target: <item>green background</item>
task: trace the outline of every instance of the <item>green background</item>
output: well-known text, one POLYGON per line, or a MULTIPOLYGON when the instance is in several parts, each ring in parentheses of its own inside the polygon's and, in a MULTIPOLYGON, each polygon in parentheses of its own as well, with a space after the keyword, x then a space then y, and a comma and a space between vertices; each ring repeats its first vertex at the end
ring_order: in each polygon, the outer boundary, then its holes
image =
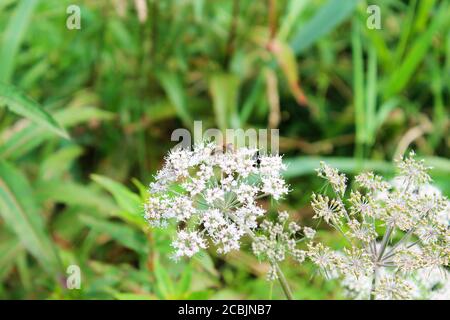
MULTIPOLYGON (((169 260, 171 231, 151 230, 142 217, 146 186, 162 163, 164 155, 174 144, 169 137, 176 128, 192 129, 193 120, 203 120, 203 128, 280 128, 280 151, 289 165, 286 176, 293 192, 277 207, 291 211, 293 220, 312 226, 309 202, 312 191, 320 189, 322 183, 313 173, 322 159, 351 175, 364 169, 371 169, 389 176, 393 173, 392 159, 412 148, 433 167, 431 174, 435 183, 448 196, 450 192, 449 134, 450 56, 450 1, 374 1, 380 8, 382 29, 367 28, 369 2, 352 0, 177 0, 146 0, 146 10, 137 10, 134 1, 1 0, 0 9, 0 297, 4 299, 195 299, 234 298, 275 299, 284 298, 279 284, 265 282, 266 264, 258 262, 250 253, 248 243, 244 241, 241 251, 220 257, 211 249, 189 261, 174 262, 169 260), (64 290, 68 265, 78 265, 81 270, 81 290, 64 290), (66 7, 75 3, 81 8, 81 30, 68 30, 66 7)), ((323 280, 309 263, 300 266, 286 260, 282 267, 297 299, 338 299, 344 297, 336 282, 323 280)), ((319 225, 319 237, 337 248, 340 244, 340 235, 319 225)))

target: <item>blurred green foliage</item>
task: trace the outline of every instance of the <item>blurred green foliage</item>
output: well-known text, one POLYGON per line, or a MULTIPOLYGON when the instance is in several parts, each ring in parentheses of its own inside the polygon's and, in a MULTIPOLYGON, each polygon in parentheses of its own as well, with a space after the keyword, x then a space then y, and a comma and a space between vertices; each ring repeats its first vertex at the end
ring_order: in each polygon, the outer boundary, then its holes
MULTIPOLYGON (((280 148, 290 166, 286 175, 294 191, 282 205, 291 211, 295 220, 310 224, 309 196, 320 184, 313 171, 322 159, 351 174, 363 169, 371 169, 390 175, 392 170, 391 160, 411 147, 432 164, 434 181, 446 194, 450 195, 448 115, 450 96, 450 1, 380 1, 382 30, 369 30, 366 25, 368 3, 362 0, 214 0, 145 0, 142 8, 127 0, 76 1, 81 9, 81 30, 68 30, 66 8, 74 1, 58 0, 2 0, 0 7, 0 298, 97 299, 144 299, 283 298, 279 284, 268 284, 263 277, 267 268, 245 250, 222 257, 208 251, 190 261, 172 262, 167 258, 170 251, 170 233, 148 228, 142 216, 142 202, 146 196, 146 185, 160 165, 164 155, 174 143, 170 141, 171 132, 179 127, 192 128, 193 120, 202 120, 204 127, 233 128, 280 128, 280 148), (65 290, 66 268, 73 264, 80 266, 82 274, 81 290, 65 290)), ((287 261, 283 267, 297 299, 343 298, 336 283, 324 281, 310 265, 299 266, 287 261)), ((338 238, 332 230, 322 229, 318 235, 338 247, 338 238)))

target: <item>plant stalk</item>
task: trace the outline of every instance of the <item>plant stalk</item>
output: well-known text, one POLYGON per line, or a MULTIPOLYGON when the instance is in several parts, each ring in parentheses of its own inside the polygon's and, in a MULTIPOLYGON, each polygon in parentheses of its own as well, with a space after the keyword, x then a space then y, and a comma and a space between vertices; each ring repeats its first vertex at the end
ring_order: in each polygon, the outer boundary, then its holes
POLYGON ((376 266, 374 269, 374 275, 372 281, 370 292, 370 300, 375 300, 375 292, 377 277, 378 269, 376 266))
POLYGON ((272 265, 276 270, 278 277, 278 279, 286 297, 289 300, 293 300, 293 297, 292 292, 288 283, 281 269, 277 263, 273 263, 272 265))
MULTIPOLYGON (((277 262, 271 261, 272 266, 274 267, 277 273, 278 279, 283 290, 288 300, 293 300, 293 297, 292 292, 284 274, 279 266, 277 262)), ((256 239, 254 232, 248 228, 244 226, 244 229, 247 234, 254 242, 256 239)), ((227 214, 231 219, 231 220, 236 221, 236 217, 230 212, 229 211, 225 211, 227 214)))

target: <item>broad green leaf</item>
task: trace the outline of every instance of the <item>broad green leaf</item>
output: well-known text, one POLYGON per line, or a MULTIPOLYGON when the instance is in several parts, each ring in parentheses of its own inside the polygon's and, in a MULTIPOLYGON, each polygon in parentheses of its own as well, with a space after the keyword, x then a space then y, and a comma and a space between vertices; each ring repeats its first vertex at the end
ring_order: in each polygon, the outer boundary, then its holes
POLYGON ((219 274, 214 265, 214 263, 210 255, 205 251, 198 254, 197 254, 192 258, 194 263, 198 264, 203 270, 209 273, 213 276, 215 277, 219 277, 219 274))
POLYGON ((189 290, 191 285, 192 277, 192 268, 191 263, 184 268, 180 279, 177 284, 176 289, 177 295, 180 297, 184 297, 189 290))
POLYGON ((44 222, 37 209, 37 206, 33 197, 33 193, 29 184, 25 177, 12 165, 0 159, 0 214, 6 224, 16 235, 24 247, 39 261, 41 265, 47 272, 53 276, 61 269, 60 261, 48 233, 45 228, 44 222))
POLYGON ((154 270, 154 275, 156 279, 156 284, 158 289, 160 293, 164 299, 169 299, 174 298, 175 292, 174 284, 165 268, 161 265, 159 259, 155 259, 154 270))
POLYGON ((359 1, 360 0, 328 0, 328 2, 320 8, 318 12, 304 25, 299 26, 297 33, 293 37, 290 43, 295 53, 297 54, 301 53, 315 43, 315 42, 328 33, 347 18, 349 17, 356 7, 359 1))
POLYGON ((27 96, 20 90, 13 86, 0 83, 0 107, 7 107, 13 112, 27 118, 36 123, 45 127, 55 133, 65 138, 69 137, 67 133, 57 122, 54 118, 50 115, 36 102, 27 96))
POLYGON ((185 126, 189 127, 192 126, 193 121, 188 109, 187 105, 187 101, 186 94, 181 78, 175 73, 161 73, 159 76, 161 83, 169 99, 174 106, 176 110, 178 115, 183 122, 185 126))
MULTIPOLYGON (((365 160, 361 161, 355 158, 337 157, 303 157, 287 159, 285 161, 288 167, 284 175, 287 178, 296 177, 315 173, 315 169, 319 167, 321 161, 323 161, 343 172, 356 174, 362 171, 368 171, 368 170, 387 173, 392 173, 395 169, 394 164, 390 162, 378 160, 365 160)), ((424 157, 425 162, 432 167, 431 175, 446 175, 450 174, 450 160, 437 157, 424 157)))
POLYGON ((314 174, 316 168, 320 167, 320 162, 324 161, 328 164, 346 173, 354 173, 363 170, 371 170, 385 172, 392 172, 393 168, 390 163, 382 161, 376 161, 368 160, 364 161, 362 167, 359 160, 353 158, 321 157, 299 157, 292 159, 285 159, 288 167, 285 173, 285 177, 288 178, 310 174, 314 174))
POLYGON ((128 248, 135 251, 140 254, 147 254, 148 251, 147 240, 144 234, 140 231, 138 231, 127 225, 122 223, 114 222, 98 219, 92 216, 85 215, 81 215, 80 218, 81 221, 94 230, 100 233, 104 233, 119 243, 128 248))
POLYGON ((113 180, 106 177, 100 175, 92 174, 90 178, 100 185, 112 194, 117 203, 122 210, 119 214, 122 218, 129 222, 131 222, 141 227, 145 226, 146 222, 143 215, 143 205, 140 197, 126 188, 126 187, 119 183, 113 180))
POLYGON ((65 204, 69 206, 78 206, 95 209, 97 212, 102 213, 107 216, 113 216, 119 209, 107 195, 101 192, 92 186, 84 185, 70 181, 50 180, 48 181, 40 181, 36 186, 36 197, 40 202, 51 201, 65 204))
POLYGON ((217 124, 223 133, 230 126, 234 128, 239 128, 239 118, 237 112, 237 102, 240 82, 238 76, 231 74, 216 74, 211 77, 209 85, 210 92, 212 96, 215 115, 217 124))
POLYGON ((83 150, 82 148, 76 145, 72 145, 61 149, 49 155, 42 163, 39 169, 39 175, 40 179, 47 180, 59 178, 66 174, 69 169, 73 164, 74 161, 82 154, 83 150))

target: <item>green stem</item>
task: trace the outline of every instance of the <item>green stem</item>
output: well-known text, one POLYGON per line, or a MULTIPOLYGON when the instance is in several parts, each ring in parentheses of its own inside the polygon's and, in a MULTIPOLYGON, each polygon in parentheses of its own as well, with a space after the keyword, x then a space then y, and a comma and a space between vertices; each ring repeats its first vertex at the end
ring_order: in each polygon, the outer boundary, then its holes
MULTIPOLYGON (((277 273, 278 279, 283 290, 288 300, 293 300, 293 297, 292 292, 284 274, 281 269, 277 263, 278 262, 273 262, 271 261, 272 266, 274 267, 277 273)), ((247 234, 251 239, 253 241, 257 240, 256 239, 254 232, 245 226, 243 226, 244 229, 247 234)), ((232 221, 236 221, 236 217, 230 212, 229 211, 225 211, 225 212, 232 221)))
POLYGON ((293 300, 293 296, 289 285, 281 269, 277 263, 273 263, 272 265, 276 270, 280 284, 288 300, 293 300))
POLYGON ((389 240, 392 232, 393 231, 393 227, 390 225, 388 226, 383 239, 377 259, 376 263, 380 262, 382 259, 383 255, 385 251, 389 240))
POLYGON ((375 300, 375 292, 376 284, 378 269, 376 266, 374 269, 374 275, 372 281, 370 293, 370 300, 375 300))

